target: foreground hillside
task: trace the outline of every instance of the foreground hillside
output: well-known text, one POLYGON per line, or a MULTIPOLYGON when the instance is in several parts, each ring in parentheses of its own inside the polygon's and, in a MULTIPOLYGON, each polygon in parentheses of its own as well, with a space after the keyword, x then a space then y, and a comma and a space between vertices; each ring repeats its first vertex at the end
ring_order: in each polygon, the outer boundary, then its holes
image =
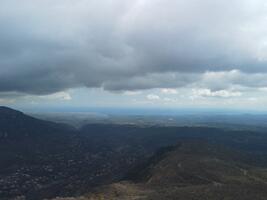
MULTIPOLYGON (((263 132, 235 131, 204 127, 145 126, 104 124, 90 124, 77 129, 65 125, 37 119, 15 110, 0 106, 0 200, 22 199, 33 200, 50 199, 55 197, 80 196, 104 185, 115 184, 114 187, 128 195, 123 188, 127 188, 134 192, 147 192, 147 188, 153 191, 155 186, 145 182, 155 181, 161 172, 157 170, 153 179, 149 181, 145 178, 152 176, 149 166, 156 166, 159 160, 166 156, 162 153, 158 157, 158 150, 176 144, 180 141, 204 141, 216 147, 221 146, 235 149, 230 151, 222 151, 221 155, 231 159, 239 163, 245 163, 261 174, 263 172, 256 169, 264 169, 267 165, 267 135, 263 132), (121 182, 122 180, 135 181, 136 184, 121 182)), ((179 177, 174 182, 176 187, 186 183, 193 184, 185 178, 181 176, 188 173, 178 172, 179 177), (175 183, 179 179, 179 185, 175 183)), ((198 156, 192 157, 186 169, 197 164, 198 156)), ((201 146, 196 145, 196 150, 206 149, 201 146)), ((163 178, 168 181, 166 185, 172 186, 169 179, 163 178)), ((195 177, 191 180, 201 181, 195 177)), ((168 148, 162 152, 173 150, 168 148)), ((167 177, 162 173, 159 177, 167 177)))
MULTIPOLYGON (((128 177, 128 181, 124 181, 97 188, 95 191, 81 197, 71 198, 64 198, 65 200, 97 200, 101 199, 110 200, 198 200, 219 200, 223 199, 232 200, 265 200, 267 197, 267 168, 260 168, 250 164, 243 154, 232 150, 211 145, 197 141, 193 142, 180 142, 177 146, 170 148, 164 148, 156 154, 147 162, 139 166, 130 173, 128 177)), ((55 198, 58 200, 62 198, 55 198)))

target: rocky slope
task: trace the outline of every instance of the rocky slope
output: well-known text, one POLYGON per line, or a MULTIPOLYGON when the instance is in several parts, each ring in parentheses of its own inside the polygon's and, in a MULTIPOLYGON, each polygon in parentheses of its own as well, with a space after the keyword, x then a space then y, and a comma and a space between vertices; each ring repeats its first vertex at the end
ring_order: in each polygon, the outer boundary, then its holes
MULTIPOLYGON (((223 199, 232 200, 249 200, 254 199, 259 200, 263 200, 267 198, 267 168, 263 168, 250 164, 243 154, 226 148, 220 147, 197 141, 198 142, 183 142, 172 148, 163 149, 152 157, 148 162, 144 163, 131 172, 128 177, 128 181, 123 181, 95 189, 95 191, 82 197, 70 198, 66 198, 63 200, 97 200, 101 199, 110 200, 219 200, 223 199)), ((56 198, 58 200, 63 198, 56 198)))

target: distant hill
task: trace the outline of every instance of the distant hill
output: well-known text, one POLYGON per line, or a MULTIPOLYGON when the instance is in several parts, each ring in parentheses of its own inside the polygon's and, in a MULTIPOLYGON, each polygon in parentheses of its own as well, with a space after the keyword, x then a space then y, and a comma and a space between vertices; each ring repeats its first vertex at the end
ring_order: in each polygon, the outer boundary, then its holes
POLYGON ((40 137, 40 135, 54 134, 69 133, 71 132, 71 128, 69 126, 52 122, 37 119, 29 116, 19 111, 14 110, 10 108, 1 106, 0 109, 0 139, 6 138, 11 139, 15 139, 27 137, 40 137))
POLYGON ((15 167, 16 165, 29 164, 36 162, 39 162, 40 157, 44 156, 45 157, 52 153, 61 152, 65 151, 72 142, 71 138, 75 137, 76 133, 73 129, 66 125, 37 119, 20 112, 7 107, 0 107, 0 170, 7 168, 11 166, 15 167))

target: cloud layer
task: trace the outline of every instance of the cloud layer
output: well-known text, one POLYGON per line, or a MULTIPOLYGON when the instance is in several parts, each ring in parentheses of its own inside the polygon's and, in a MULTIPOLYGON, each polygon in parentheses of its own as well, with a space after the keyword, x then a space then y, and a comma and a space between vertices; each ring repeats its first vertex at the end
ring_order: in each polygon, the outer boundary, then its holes
POLYGON ((13 92, 42 95, 58 92, 71 88, 82 87, 99 87, 113 91, 158 88, 196 87, 209 88, 209 95, 226 95, 213 92, 236 87, 263 87, 267 86, 265 79, 267 71, 267 3, 262 0, 234 0, 230 2, 220 0, 216 1, 212 0, 139 0, 135 1, 123 0, 105 0, 101 1, 93 0, 73 0, 41 1, 27 0, 23 1, 15 0, 1 0, 0 5, 0 92, 13 92))

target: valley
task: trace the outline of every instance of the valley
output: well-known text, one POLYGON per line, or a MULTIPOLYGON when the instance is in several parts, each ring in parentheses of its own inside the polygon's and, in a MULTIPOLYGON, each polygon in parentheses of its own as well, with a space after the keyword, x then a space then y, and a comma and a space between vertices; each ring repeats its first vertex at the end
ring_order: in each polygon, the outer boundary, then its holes
POLYGON ((105 199, 132 199, 132 195, 136 199, 172 199, 162 194, 169 195, 173 198, 184 195, 184 199, 195 199, 189 195, 193 192, 206 191, 214 200, 218 190, 220 194, 229 187, 233 188, 237 187, 237 191, 242 190, 241 186, 247 188, 251 186, 261 189, 266 187, 267 145, 267 135, 262 131, 258 132, 246 130, 235 130, 210 127, 202 127, 147 125, 104 123, 89 123, 78 128, 62 123, 58 123, 38 119, 9 108, 1 107, 0 112, 0 132, 3 133, 0 139, 0 198, 4 200, 15 199, 37 200, 58 198, 97 199, 101 196, 105 199))

